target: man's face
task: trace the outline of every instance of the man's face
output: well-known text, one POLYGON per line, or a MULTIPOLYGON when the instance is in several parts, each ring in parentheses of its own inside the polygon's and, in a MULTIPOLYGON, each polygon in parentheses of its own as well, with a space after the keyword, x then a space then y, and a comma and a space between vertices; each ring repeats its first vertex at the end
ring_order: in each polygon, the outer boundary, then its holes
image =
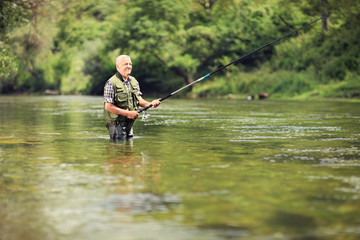
MULTIPOLYGON (((132 63, 130 57, 125 56, 121 58, 116 67, 117 67, 117 69, 122 76, 126 78, 129 76, 132 70, 132 63)), ((124 80, 126 80, 125 78, 124 80)))

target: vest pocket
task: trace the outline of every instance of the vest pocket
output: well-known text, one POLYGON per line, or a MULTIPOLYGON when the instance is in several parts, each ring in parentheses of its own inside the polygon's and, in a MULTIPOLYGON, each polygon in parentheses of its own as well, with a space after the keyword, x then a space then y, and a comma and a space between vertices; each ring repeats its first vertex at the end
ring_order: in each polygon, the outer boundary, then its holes
POLYGON ((127 101, 127 93, 125 92, 118 92, 120 93, 116 93, 115 96, 116 101, 120 103, 126 103, 127 101))
POLYGON ((133 91, 132 94, 134 107, 137 109, 138 107, 139 99, 138 98, 138 94, 137 96, 138 91, 133 91))

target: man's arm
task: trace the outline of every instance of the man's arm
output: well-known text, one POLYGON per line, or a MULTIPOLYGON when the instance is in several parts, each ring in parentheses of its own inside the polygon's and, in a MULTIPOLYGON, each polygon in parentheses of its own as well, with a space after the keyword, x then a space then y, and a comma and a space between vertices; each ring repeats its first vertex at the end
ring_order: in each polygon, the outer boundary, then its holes
POLYGON ((150 105, 150 104, 154 105, 151 107, 154 108, 158 107, 161 103, 159 100, 159 99, 154 100, 151 102, 149 102, 144 99, 139 95, 138 94, 139 104, 140 106, 145 108, 146 107, 150 105))
POLYGON ((140 114, 136 111, 130 111, 122 109, 109 102, 105 102, 105 110, 106 110, 115 114, 124 116, 130 119, 134 119, 138 117, 139 115, 140 114))

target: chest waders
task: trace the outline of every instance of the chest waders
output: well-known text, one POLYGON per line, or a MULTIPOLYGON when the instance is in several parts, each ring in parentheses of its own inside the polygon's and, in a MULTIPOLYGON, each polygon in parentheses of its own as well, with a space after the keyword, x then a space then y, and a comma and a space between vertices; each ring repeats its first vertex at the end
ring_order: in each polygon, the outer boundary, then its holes
MULTIPOLYGON (((113 86, 114 96, 114 105, 122 109, 130 111, 136 111, 139 109, 138 102, 138 95, 140 91, 138 83, 136 79, 132 77, 129 77, 129 88, 127 87, 125 82, 119 73, 117 73, 109 79, 113 86)), ((133 137, 133 129, 132 129, 135 119, 130 119, 124 116, 115 114, 108 111, 104 109, 104 115, 106 119, 107 123, 106 125, 109 131, 110 137, 114 139, 129 137, 133 137)))

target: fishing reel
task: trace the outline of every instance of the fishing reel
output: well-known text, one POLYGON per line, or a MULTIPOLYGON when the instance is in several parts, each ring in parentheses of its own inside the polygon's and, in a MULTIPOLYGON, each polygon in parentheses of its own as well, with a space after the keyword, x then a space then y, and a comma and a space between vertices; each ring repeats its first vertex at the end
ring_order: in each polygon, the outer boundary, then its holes
POLYGON ((142 117, 142 121, 145 122, 150 118, 150 114, 148 113, 145 112, 147 111, 143 111, 142 117))

